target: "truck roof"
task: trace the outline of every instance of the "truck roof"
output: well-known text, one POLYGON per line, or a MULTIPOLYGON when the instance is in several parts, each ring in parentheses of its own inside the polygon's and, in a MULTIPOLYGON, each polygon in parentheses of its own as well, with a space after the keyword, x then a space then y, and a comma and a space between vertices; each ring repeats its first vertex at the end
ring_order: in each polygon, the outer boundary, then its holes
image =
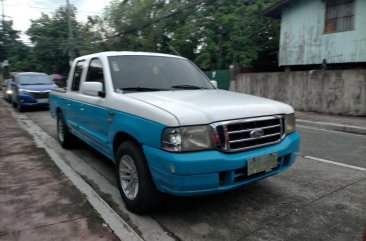
POLYGON ((130 55, 137 56, 152 56, 169 57, 176 58, 185 59, 184 57, 173 55, 159 53, 143 52, 125 51, 108 51, 104 52, 100 52, 88 55, 81 56, 75 59, 77 59, 77 60, 85 58, 95 57, 100 56, 98 57, 104 56, 102 57, 117 56, 132 56, 130 55))

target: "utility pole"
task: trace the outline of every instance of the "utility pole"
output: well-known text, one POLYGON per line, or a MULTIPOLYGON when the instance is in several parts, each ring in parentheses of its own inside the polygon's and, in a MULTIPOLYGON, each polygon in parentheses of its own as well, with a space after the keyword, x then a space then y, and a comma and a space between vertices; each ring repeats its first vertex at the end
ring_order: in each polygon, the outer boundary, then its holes
MULTIPOLYGON (((69 37, 68 41, 69 45, 69 58, 70 66, 75 57, 75 48, 73 34, 71 23, 71 12, 70 7, 69 0, 66 0, 67 7, 68 19, 68 23, 69 37)), ((2 1, 4 0, 0 0, 2 1)))
POLYGON ((5 19, 4 6, 4 0, 1 0, 2 8, 2 23, 3 31, 5 31, 5 27, 4 23, 5 19))
POLYGON ((1 0, 2 8, 2 23, 3 31, 5 31, 5 27, 4 23, 5 19, 4 6, 4 0, 1 0))
MULTIPOLYGON (((4 54, 4 59, 0 59, 0 61, 2 61, 4 62, 1 62, 2 72, 3 78, 8 78, 8 66, 9 64, 7 58, 7 46, 5 46, 3 56, 4 54)), ((4 0, 1 0, 2 12, 2 22, 3 38, 2 40, 3 44, 6 44, 6 40, 5 42, 6 35, 5 30, 6 30, 5 23, 5 13, 4 4, 4 0)))

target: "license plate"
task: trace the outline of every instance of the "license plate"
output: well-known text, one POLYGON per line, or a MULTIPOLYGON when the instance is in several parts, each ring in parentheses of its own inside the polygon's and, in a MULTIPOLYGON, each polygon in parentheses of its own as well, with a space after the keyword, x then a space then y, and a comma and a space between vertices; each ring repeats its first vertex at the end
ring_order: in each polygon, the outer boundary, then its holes
POLYGON ((48 103, 48 98, 44 98, 46 99, 38 99, 37 102, 40 103, 48 103))
POLYGON ((247 174, 248 176, 261 172, 265 171, 267 172, 271 170, 276 167, 277 167, 277 163, 278 155, 277 153, 271 153, 269 154, 253 158, 248 160, 247 163, 247 174))

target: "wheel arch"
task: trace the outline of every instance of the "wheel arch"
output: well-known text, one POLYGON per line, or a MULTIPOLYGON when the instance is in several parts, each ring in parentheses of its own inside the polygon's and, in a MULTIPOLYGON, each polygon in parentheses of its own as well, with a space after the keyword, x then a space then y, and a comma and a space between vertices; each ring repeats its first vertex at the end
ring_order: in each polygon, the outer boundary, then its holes
POLYGON ((131 141, 135 143, 137 145, 141 147, 141 143, 134 137, 128 133, 123 131, 120 131, 116 133, 113 140, 113 152, 114 156, 116 155, 118 148, 120 144, 126 141, 131 141))

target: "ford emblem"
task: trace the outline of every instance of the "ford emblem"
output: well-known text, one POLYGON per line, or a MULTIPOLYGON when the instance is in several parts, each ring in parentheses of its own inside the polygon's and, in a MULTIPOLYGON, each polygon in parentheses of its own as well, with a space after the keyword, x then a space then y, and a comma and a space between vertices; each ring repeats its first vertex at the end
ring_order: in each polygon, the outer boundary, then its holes
POLYGON ((263 136, 264 134, 264 130, 262 129, 254 129, 254 130, 250 132, 250 136, 253 138, 257 139, 263 136))

